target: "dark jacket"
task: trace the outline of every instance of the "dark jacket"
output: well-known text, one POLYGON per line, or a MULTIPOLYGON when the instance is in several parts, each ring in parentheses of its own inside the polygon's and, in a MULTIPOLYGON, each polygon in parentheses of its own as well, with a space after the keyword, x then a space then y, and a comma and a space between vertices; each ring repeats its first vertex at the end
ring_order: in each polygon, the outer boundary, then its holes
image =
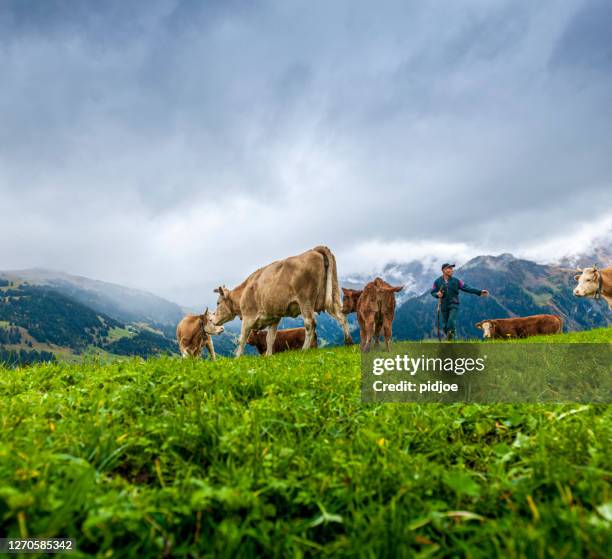
POLYGON ((437 294, 441 289, 443 293, 442 306, 459 305, 459 291, 463 291, 467 293, 475 294, 480 296, 482 294, 482 290, 474 288, 461 281, 454 277, 449 278, 447 283, 442 276, 436 279, 430 292, 434 298, 438 298, 437 294))

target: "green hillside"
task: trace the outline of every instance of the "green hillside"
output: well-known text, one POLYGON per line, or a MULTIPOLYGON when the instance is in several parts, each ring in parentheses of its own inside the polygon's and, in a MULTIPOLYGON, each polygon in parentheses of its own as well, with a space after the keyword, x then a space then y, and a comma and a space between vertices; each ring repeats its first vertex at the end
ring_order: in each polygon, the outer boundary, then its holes
MULTIPOLYGON (((605 557, 611 543, 612 501, 610 493, 612 414, 609 406, 575 405, 363 405, 360 400, 358 347, 289 352, 271 357, 220 358, 217 362, 168 358, 132 359, 103 365, 92 361, 80 365, 50 364, 23 369, 0 369, 0 534, 10 536, 76 537, 79 556, 122 557, 317 557, 321 556, 414 557, 605 557)), ((569 339, 557 335, 557 341, 612 341, 612 328, 569 339)))
POLYGON ((84 356, 93 354, 110 359, 120 355, 135 355, 147 357, 161 353, 176 353, 176 345, 173 338, 169 339, 146 325, 126 325, 71 298, 50 288, 30 285, 26 283, 6 282, 0 286, 0 362, 27 364, 35 362, 55 359, 80 362, 84 356))

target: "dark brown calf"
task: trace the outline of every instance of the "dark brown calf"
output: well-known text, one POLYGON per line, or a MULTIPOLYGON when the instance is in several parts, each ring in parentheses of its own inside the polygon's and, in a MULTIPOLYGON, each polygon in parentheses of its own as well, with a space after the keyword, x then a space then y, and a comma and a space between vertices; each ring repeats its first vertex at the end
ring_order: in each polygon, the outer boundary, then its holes
POLYGON ((525 317, 521 317, 502 319, 488 319, 475 324, 476 327, 483 330, 483 337, 489 339, 523 338, 536 335, 545 334, 556 334, 562 332, 563 324, 562 318, 556 315, 541 314, 525 317))
MULTIPOLYGON (((277 330, 272 353, 277 353, 288 350, 301 349, 305 343, 306 333, 305 327, 280 330, 277 330)), ((267 332, 263 330, 256 331, 252 330, 246 343, 256 348, 260 355, 267 352, 267 332)), ((318 348, 316 332, 315 331, 310 347, 313 348, 318 348)))

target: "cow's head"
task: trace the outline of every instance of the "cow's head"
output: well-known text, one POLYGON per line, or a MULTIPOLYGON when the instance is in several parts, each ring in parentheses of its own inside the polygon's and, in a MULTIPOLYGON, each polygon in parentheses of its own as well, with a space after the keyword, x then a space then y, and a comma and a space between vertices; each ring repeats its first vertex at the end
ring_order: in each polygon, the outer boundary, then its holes
POLYGON ((343 294, 344 295, 343 299, 342 314, 349 314, 357 311, 357 302, 363 291, 364 290, 357 290, 345 288, 342 288, 343 294))
POLYGON ((492 321, 486 320, 475 324, 476 328, 483 330, 483 338, 488 339, 492 338, 494 334, 495 330, 495 325, 492 321))
POLYGON ((573 278, 579 282, 573 292, 575 296, 584 297, 594 296, 598 290, 599 284, 599 275, 600 273, 595 266, 581 270, 579 267, 576 271, 581 272, 573 278))
POLYGON ((258 341, 260 342, 266 340, 267 332, 265 331, 260 330, 256 330, 252 329, 247 340, 247 344, 252 345, 257 345, 258 341))
POLYGON ((221 325, 231 320, 239 314, 234 307, 230 295, 230 291, 226 286, 221 286, 214 290, 214 292, 219 294, 217 302, 217 307, 214 314, 214 324, 221 325))
POLYGON ((224 330, 223 326, 219 326, 215 324, 215 316, 211 314, 207 307, 205 311, 200 317, 202 321, 202 326, 205 333, 211 335, 216 335, 221 334, 224 330))

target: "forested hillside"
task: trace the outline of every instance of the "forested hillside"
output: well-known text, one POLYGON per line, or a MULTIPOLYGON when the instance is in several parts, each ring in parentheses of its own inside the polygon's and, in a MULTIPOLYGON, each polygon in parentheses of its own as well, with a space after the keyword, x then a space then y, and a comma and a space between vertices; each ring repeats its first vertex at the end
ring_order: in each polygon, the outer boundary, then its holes
POLYGON ((89 353, 105 356, 122 355, 138 355, 145 357, 162 353, 176 352, 175 342, 147 328, 127 325, 102 313, 97 312, 73 299, 47 287, 33 286, 26 283, 5 282, 0 289, 0 362, 24 364, 58 358, 69 359, 89 353))

